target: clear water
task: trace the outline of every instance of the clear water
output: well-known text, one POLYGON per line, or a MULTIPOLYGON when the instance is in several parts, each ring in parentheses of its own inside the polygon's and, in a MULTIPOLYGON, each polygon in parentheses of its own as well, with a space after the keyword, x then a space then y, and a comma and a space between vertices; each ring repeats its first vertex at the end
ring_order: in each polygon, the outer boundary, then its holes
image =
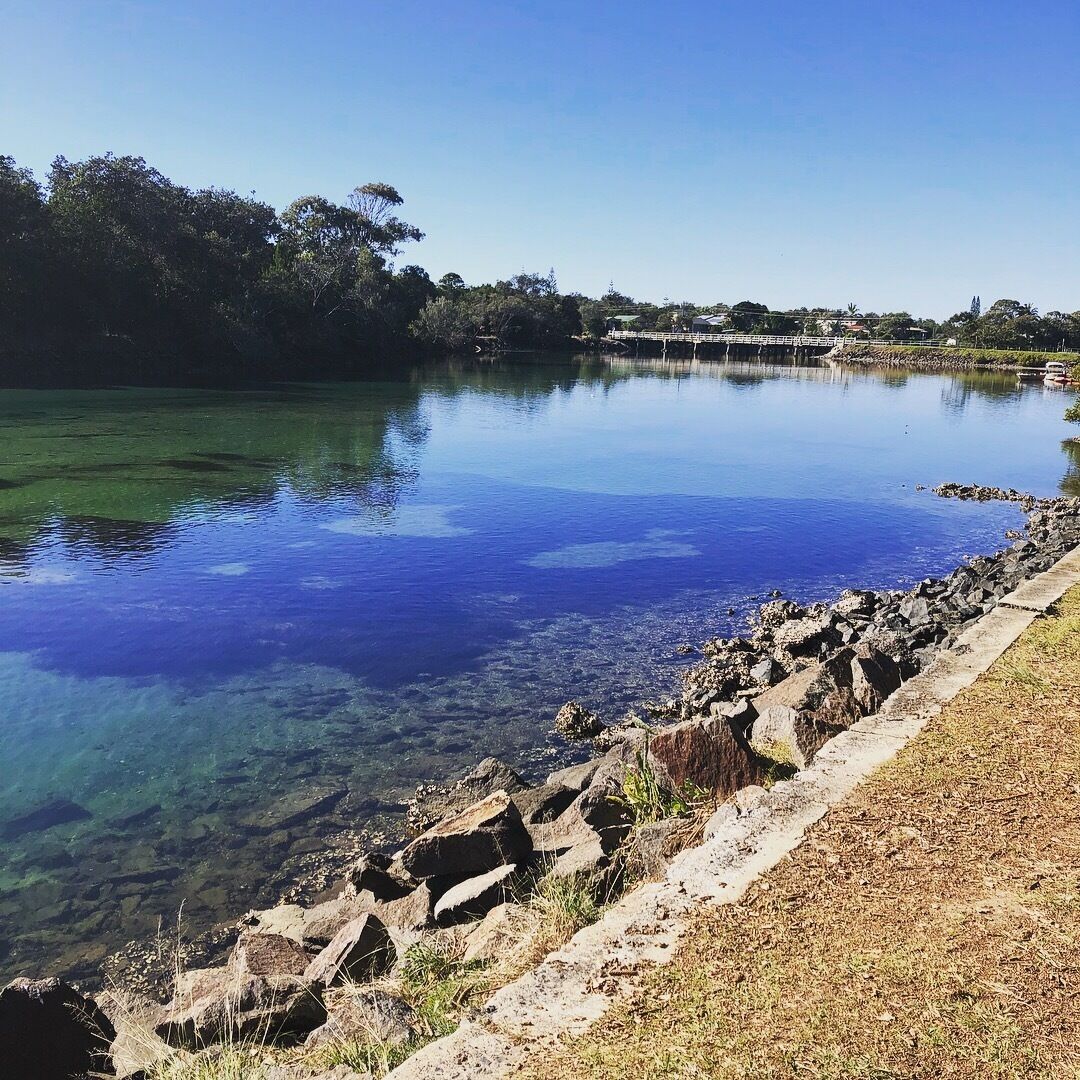
POLYGON ((1021 517, 1014 507, 945 501, 915 487, 953 480, 1013 486, 1046 495, 1080 491, 1080 456, 1064 444, 1066 395, 999 376, 949 377, 751 364, 591 361, 454 362, 368 383, 283 385, 238 391, 126 390, 0 393, 0 973, 90 973, 106 951, 174 920, 181 902, 194 929, 274 900, 331 836, 394 824, 402 802, 418 781, 449 776, 492 752, 535 777, 573 755, 548 729, 557 706, 574 696, 610 715, 675 685, 681 643, 736 630, 769 588, 803 599, 829 598, 847 585, 895 586, 950 569, 965 553, 993 550, 1021 517))

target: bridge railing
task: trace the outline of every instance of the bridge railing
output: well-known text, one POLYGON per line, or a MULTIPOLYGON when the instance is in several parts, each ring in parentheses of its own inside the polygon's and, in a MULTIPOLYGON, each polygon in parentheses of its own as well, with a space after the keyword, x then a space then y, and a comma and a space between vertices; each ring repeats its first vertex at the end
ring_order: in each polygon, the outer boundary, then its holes
POLYGON ((606 336, 615 340, 638 340, 707 343, 727 343, 761 345, 828 347, 848 344, 897 345, 936 347, 950 347, 947 342, 938 340, 908 341, 896 339, 870 339, 858 337, 799 335, 779 335, 648 331, 609 331, 606 336))
POLYGON ((607 336, 612 339, 621 340, 641 340, 703 343, 707 342, 766 345, 799 346, 833 346, 857 340, 852 338, 796 335, 717 334, 688 332, 634 331, 610 331, 607 336))

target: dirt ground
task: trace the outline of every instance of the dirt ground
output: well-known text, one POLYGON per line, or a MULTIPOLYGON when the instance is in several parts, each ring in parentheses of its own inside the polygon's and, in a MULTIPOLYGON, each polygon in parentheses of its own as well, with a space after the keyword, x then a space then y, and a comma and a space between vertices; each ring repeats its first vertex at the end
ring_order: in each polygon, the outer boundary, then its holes
POLYGON ((1038 620, 1010 650, 897 757, 810 831, 807 841, 769 874, 739 904, 706 911, 672 964, 648 978, 644 991, 559 1052, 531 1064, 522 1075, 534 1080, 576 1078, 895 1078, 1080 1077, 1080 587, 1051 616, 1038 620))

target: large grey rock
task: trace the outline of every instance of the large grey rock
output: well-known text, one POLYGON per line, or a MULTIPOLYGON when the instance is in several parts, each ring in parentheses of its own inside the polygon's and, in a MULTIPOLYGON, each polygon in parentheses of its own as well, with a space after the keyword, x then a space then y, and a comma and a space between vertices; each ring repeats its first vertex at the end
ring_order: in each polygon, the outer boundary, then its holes
POLYGON ((177 979, 173 999, 164 1009, 154 1032, 171 1046, 194 1050, 221 1041, 254 1038, 272 1039, 285 1035, 303 1035, 324 1023, 326 1015, 320 986, 302 978, 286 977, 272 979, 240 974, 228 967, 183 971, 177 979))
POLYGON ((512 798, 520 813, 523 821, 526 825, 552 821, 568 807, 578 793, 577 790, 558 784, 547 783, 521 792, 515 793, 512 798))
POLYGON ((302 943, 304 939, 305 909, 295 904, 284 904, 271 908, 250 912, 240 921, 243 925, 251 928, 254 932, 283 935, 298 943, 302 943))
POLYGON ((550 861, 569 849, 598 842, 605 853, 609 853, 619 846, 631 824, 630 814, 621 800, 607 790, 593 787, 583 792, 557 820, 549 824, 530 827, 536 848, 550 861))
POLYGON ((900 604, 899 614, 912 626, 920 626, 930 622, 931 618, 930 607, 925 597, 915 594, 908 594, 900 604))
POLYGON ((402 864, 413 877, 425 878, 457 874, 481 874, 507 863, 518 862, 530 853, 532 844, 519 812, 505 791, 498 791, 456 815, 438 824, 411 842, 402 853, 402 864))
POLYGON ((385 925, 374 914, 364 914, 341 928, 332 940, 309 964, 303 976, 306 980, 326 987, 373 977, 385 973, 393 964, 396 954, 385 925))
POLYGON ((628 843, 631 857, 646 878, 655 879, 662 877, 671 859, 677 852, 679 846, 677 842, 680 834, 686 835, 687 821, 679 818, 666 818, 655 822, 645 823, 637 826, 632 830, 628 843))
POLYGON ((380 906, 367 895, 350 896, 345 894, 305 909, 302 927, 302 942, 307 948, 322 949, 339 933, 342 928, 365 914, 376 914, 380 906))
POLYGON ((419 1023, 415 1012, 403 999, 372 987, 351 987, 334 994, 327 1004, 327 1018, 325 1024, 313 1031, 305 1041, 305 1049, 310 1050, 339 1043, 380 1042, 394 1047, 408 1042, 416 1032, 419 1023))
POLYGON ((588 761, 559 770, 550 774, 547 780, 547 785, 563 787, 579 792, 588 787, 593 776, 601 764, 601 758, 595 758, 588 761))
POLYGON ((439 926, 449 926, 480 917, 507 899, 510 882, 517 869, 516 864, 507 864, 482 875, 468 879, 452 887, 440 897, 434 908, 434 919, 439 926))
POLYGON ((902 678, 900 668, 894 659, 869 645, 860 645, 855 648, 851 663, 852 677, 852 692, 862 714, 869 715, 877 711, 883 703, 901 684, 902 678))
POLYGON ((649 742, 649 760, 659 779, 672 791, 688 783, 721 799, 747 785, 760 782, 763 778, 762 768, 739 726, 725 717, 710 717, 705 719, 691 720, 660 731, 649 742))
POLYGON ((114 1026, 94 1001, 58 979, 40 980, 17 979, 0 990, 0 1075, 17 1080, 66 1080, 93 1071, 109 1071, 109 1047, 116 1035, 114 1026))
POLYGON ((468 935, 465 941, 466 946, 462 958, 467 963, 475 961, 489 961, 506 954, 508 944, 520 935, 522 906, 514 903, 503 903, 491 909, 468 935))
POLYGON ((753 699, 753 706, 759 717, 768 707, 782 705, 803 713, 812 713, 814 722, 838 730, 846 728, 862 714, 852 692, 853 676, 852 665, 856 655, 852 648, 846 647, 836 651, 826 659, 798 671, 753 699))
POLYGON ((789 763, 800 769, 807 767, 830 736, 828 732, 816 724, 810 714, 802 713, 786 705, 772 705, 761 710, 751 729, 750 741, 754 749, 764 757, 784 763, 789 763))
POLYGON ((388 927, 409 931, 422 930, 431 927, 435 921, 433 915, 436 895, 429 882, 422 882, 405 897, 379 905, 377 909, 378 914, 388 927))

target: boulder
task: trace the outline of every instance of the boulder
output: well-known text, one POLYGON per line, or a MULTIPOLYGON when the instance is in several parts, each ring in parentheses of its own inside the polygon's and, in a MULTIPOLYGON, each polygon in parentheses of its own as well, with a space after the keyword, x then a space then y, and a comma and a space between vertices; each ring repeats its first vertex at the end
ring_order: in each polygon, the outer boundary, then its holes
POLYGON ((305 909, 295 904, 283 904, 272 908, 249 912, 241 921, 242 925, 250 927, 259 933, 278 934, 289 938, 298 943, 302 943, 304 939, 305 909))
POLYGON ((530 854, 532 843, 519 813, 506 791, 498 791, 456 815, 440 823, 412 841, 402 853, 402 862, 406 870, 417 879, 454 874, 482 874, 506 863, 517 862, 530 854))
POLYGON ((412 880, 386 854, 375 852, 368 852, 349 867, 345 875, 345 893, 353 895, 368 893, 376 901, 393 901, 405 896, 415 888, 416 882, 412 880))
POLYGON ((109 990, 98 996, 97 1003, 113 1025, 116 1034, 108 1050, 113 1072, 119 1080, 145 1080, 146 1075, 164 1071, 161 1067, 178 1053, 152 1032, 162 1012, 162 1006, 149 998, 127 991, 109 990))
POLYGON ((13 981, 0 990, 0 1074, 13 1080, 67 1080, 93 1071, 111 1072, 108 1047, 117 1035, 114 1026, 94 1001, 58 979, 31 980, 23 978, 13 981))
POLYGON ((760 782, 763 778, 762 768, 738 724, 725 717, 710 717, 705 719, 691 720, 660 731, 649 742, 649 761, 659 780, 672 790, 689 783, 720 799, 747 785, 760 782))
POLYGON ((579 795, 565 812, 555 821, 549 824, 529 827, 536 849, 552 859, 573 848, 598 842, 605 853, 609 853, 619 846, 631 824, 630 814, 619 798, 603 788, 592 787, 579 795))
POLYGON ((482 761, 464 777, 449 786, 435 785, 421 785, 408 805, 405 823, 411 833, 420 833, 447 817, 462 812, 475 803, 499 791, 511 793, 524 790, 528 785, 514 770, 496 758, 490 757, 482 761))
POLYGON ((482 916, 506 899, 511 880, 517 868, 515 864, 507 864, 482 875, 468 879, 452 887, 440 897, 434 908, 434 919, 439 926, 450 926, 482 916))
POLYGON ((596 770, 600 767, 601 759, 595 758, 588 761, 559 770, 550 774, 547 780, 547 785, 562 787, 579 792, 588 787, 596 770))
POLYGON ((326 947, 343 927, 367 913, 375 913, 379 905, 368 896, 353 896, 343 895, 313 906, 304 912, 302 932, 302 944, 317 949, 326 947))
POLYGON ((782 705, 800 712, 814 713, 814 721, 841 729, 846 727, 861 715, 852 693, 853 675, 852 665, 856 654, 852 648, 846 647, 838 650, 825 660, 811 665, 798 671, 753 699, 752 705, 759 716, 769 706, 782 705))
POLYGON ((326 987, 373 977, 385 973, 397 957, 385 925, 373 914, 367 913, 342 927, 330 942, 308 965, 303 976, 306 980, 326 987))
POLYGON ((229 967, 187 970, 178 976, 172 1001, 166 1006, 154 1032, 170 1046, 194 1050, 216 1042, 251 1038, 272 1039, 286 1035, 303 1035, 325 1023, 326 1014, 320 986, 302 978, 291 977, 269 978, 240 974, 229 967))
POLYGON ((591 838, 559 851, 548 871, 549 876, 560 879, 574 877, 593 878, 601 880, 612 865, 610 850, 606 848, 600 838, 594 834, 591 838))
POLYGON ((677 852, 679 847, 678 838, 680 833, 686 834, 687 823, 685 819, 670 817, 654 822, 645 823, 634 828, 630 835, 629 845, 631 857, 646 878, 657 879, 663 876, 671 859, 677 852))
POLYGON ((520 936, 523 907, 514 903, 503 903, 490 910, 476 926, 467 935, 462 959, 466 964, 476 961, 485 962, 495 960, 506 954, 508 944, 520 936))
POLYGON ((368 987, 351 987, 334 995, 327 1005, 327 1018, 325 1024, 313 1031, 305 1041, 305 1049, 310 1050, 338 1043, 359 1043, 375 1041, 391 1046, 398 1046, 409 1041, 415 1034, 417 1027, 417 1015, 403 999, 377 989, 368 987))
POLYGON ((876 712, 887 698, 902 684, 901 669, 894 659, 869 645, 864 644, 856 647, 851 661, 852 679, 852 692, 862 714, 869 715, 876 712))
POLYGON ((397 900, 384 903, 378 906, 378 914, 387 926, 399 930, 414 931, 426 929, 432 926, 434 919, 433 914, 436 895, 430 882, 421 882, 410 894, 397 900))
POLYGON ((603 725, 598 715, 585 708, 576 701, 568 701, 558 711, 553 724, 554 730, 569 741, 577 741, 594 737, 600 734, 603 725))
POLYGON ((916 593, 907 595, 900 604, 899 613, 911 626, 919 626, 927 624, 931 621, 930 609, 926 599, 916 593))
POLYGON ((574 789, 556 784, 547 783, 521 792, 515 793, 512 798, 520 813, 523 821, 526 825, 552 821, 568 807, 579 792, 574 789))
POLYGON ((778 762, 791 764, 800 769, 807 767, 830 736, 828 732, 817 725, 809 713, 801 713, 787 705, 771 705, 761 710, 751 729, 750 740, 753 747, 760 755, 778 762))
POLYGON ((831 617, 826 615, 813 618, 807 617, 787 622, 773 633, 773 645, 793 657, 818 657, 827 649, 839 643, 839 636, 833 626, 831 617))
POLYGON ((253 932, 248 932, 240 935, 235 944, 229 961, 230 967, 239 974, 268 977, 289 976, 299 976, 303 974, 311 958, 294 939, 280 934, 253 932))

